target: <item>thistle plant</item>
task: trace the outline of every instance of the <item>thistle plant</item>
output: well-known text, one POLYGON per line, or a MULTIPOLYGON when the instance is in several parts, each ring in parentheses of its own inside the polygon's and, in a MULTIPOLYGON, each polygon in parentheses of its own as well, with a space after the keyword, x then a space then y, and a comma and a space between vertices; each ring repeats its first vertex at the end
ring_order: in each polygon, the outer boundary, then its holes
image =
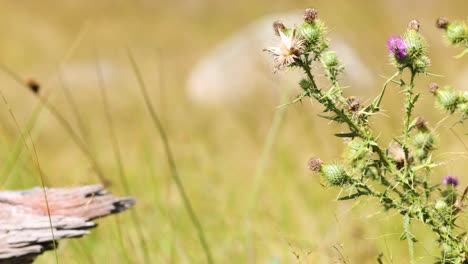
MULTIPOLYGON (((459 182, 455 176, 447 175, 441 182, 434 181, 433 169, 444 163, 433 158, 433 152, 437 147, 438 141, 433 130, 424 118, 413 116, 414 109, 419 100, 421 93, 416 87, 417 78, 429 74, 428 69, 431 63, 428 53, 428 43, 419 31, 420 25, 416 20, 411 21, 403 34, 391 36, 387 42, 390 61, 396 71, 384 84, 379 94, 367 104, 363 104, 358 96, 345 97, 340 82, 340 76, 345 69, 336 53, 330 49, 326 24, 320 20, 316 9, 308 8, 305 12, 303 21, 300 25, 289 27, 280 22, 273 23, 274 32, 281 38, 279 47, 272 47, 264 49, 272 55, 275 62, 275 71, 282 71, 288 68, 297 68, 304 72, 304 77, 299 83, 302 92, 290 103, 298 102, 307 97, 315 100, 324 108, 321 117, 342 125, 346 131, 334 135, 345 139, 346 145, 342 159, 328 162, 316 157, 310 159, 308 166, 310 170, 320 175, 325 186, 342 188, 340 200, 358 199, 362 196, 374 198, 386 210, 395 210, 402 215, 402 233, 400 240, 407 240, 411 262, 414 263, 414 243, 418 241, 411 231, 411 224, 417 222, 427 226, 435 233, 440 249, 440 254, 435 263, 468 263, 468 249, 466 232, 456 224, 463 207, 468 188, 461 193, 458 188, 459 182), (387 86, 391 83, 396 84, 404 94, 403 106, 404 116, 400 135, 393 135, 393 140, 386 144, 380 141, 371 127, 370 120, 382 111, 381 105, 387 86), (315 76, 311 71, 312 67, 319 67, 329 83, 327 87, 318 87, 315 76)), ((461 114, 460 122, 464 121, 468 113, 468 96, 466 92, 461 92, 452 87, 440 87, 434 83, 428 88, 435 98, 436 105, 448 114, 461 114)), ((467 36, 466 24, 462 22, 442 23, 439 18, 437 24, 446 31, 446 37, 453 45, 465 45, 466 52, 467 36)))
POLYGON ((464 55, 468 53, 468 24, 464 21, 456 21, 450 22, 446 17, 439 17, 436 22, 436 26, 444 31, 444 37, 446 41, 449 45, 458 46, 464 47, 464 50, 460 54, 455 57, 460 58, 464 56, 464 55))

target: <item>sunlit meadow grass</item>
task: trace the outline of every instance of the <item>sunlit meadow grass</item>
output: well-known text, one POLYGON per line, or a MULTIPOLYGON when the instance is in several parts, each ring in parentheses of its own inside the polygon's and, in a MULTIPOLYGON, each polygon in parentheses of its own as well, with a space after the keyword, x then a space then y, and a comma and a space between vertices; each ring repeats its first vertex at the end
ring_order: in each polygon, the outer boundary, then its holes
MULTIPOLYGON (((118 141, 126 180, 137 203, 133 209, 138 219, 138 227, 129 212, 99 221, 100 226, 87 238, 60 242, 58 253, 59 263, 76 263, 125 262, 144 263, 143 240, 148 246, 150 263, 204 263, 205 257, 196 232, 170 175, 161 141, 146 110, 125 47, 131 49, 169 138, 179 173, 206 235, 215 263, 295 263, 297 254, 300 263, 334 263, 343 255, 348 263, 373 263, 380 252, 395 263, 405 263, 407 258, 406 244, 400 245, 401 224, 394 225, 399 216, 376 213, 377 208, 372 201, 360 200, 360 204, 335 202, 338 193, 323 189, 318 178, 307 171, 306 164, 308 157, 319 154, 324 159, 332 160, 341 153, 343 143, 332 136, 336 128, 315 116, 320 109, 317 105, 299 104, 286 108, 269 152, 263 155, 281 99, 269 96, 271 87, 263 87, 249 99, 230 106, 206 108, 193 104, 184 92, 185 78, 194 62, 219 41, 258 16, 270 13, 298 9, 311 4, 304 1, 281 3, 237 1, 224 8, 229 3, 193 2, 194 8, 184 8, 184 4, 168 2, 147 6, 127 2, 94 4, 86 1, 73 8, 66 4, 6 3, 0 14, 15 27, 1 26, 3 33, 0 48, 1 61, 21 77, 38 79, 44 89, 52 90, 50 101, 70 123, 77 134, 81 131, 75 115, 60 87, 58 66, 61 62, 92 65, 92 70, 84 75, 65 78, 66 86, 71 92, 87 133, 89 146, 104 174, 111 182, 110 189, 116 194, 127 195, 126 188, 119 177, 119 169, 99 88, 98 61, 108 61, 117 66, 115 75, 105 85, 115 135, 118 141), (89 28, 72 54, 65 54, 87 22, 89 28), (257 187, 253 184, 260 164, 264 167, 257 187), (246 217, 252 205, 252 196, 255 200, 254 210, 246 217), (138 228, 143 229, 143 239, 139 234, 138 228), (28 12, 32 8, 38 11, 34 14, 28 12)), ((336 1, 341 10, 331 9, 327 1, 318 1, 317 5, 333 30, 349 25, 348 32, 343 33, 354 43, 368 47, 371 52, 363 57, 384 75, 391 72, 391 67, 379 61, 386 56, 385 46, 378 41, 405 25, 410 17, 418 17, 432 25, 434 18, 441 15, 464 18, 465 1, 454 1, 451 6, 440 4, 439 8, 411 5, 413 11, 400 10, 401 18, 379 1, 349 4, 345 1, 336 1), (352 19, 348 12, 363 14, 352 19), (366 34, 374 35, 365 44, 366 34), (386 14, 381 20, 375 14, 386 14)), ((99 182, 90 163, 53 115, 43 109, 32 132, 47 185, 62 186, 99 182)), ((449 172, 456 174, 466 183, 465 149, 457 135, 463 140, 466 129, 457 126, 453 131, 441 125, 436 131, 446 144, 435 154, 463 153, 452 158, 453 162, 439 169, 441 176, 449 172)), ((38 102, 36 97, 5 73, 0 78, 2 88, 23 129, 38 102)), ((33 176, 34 167, 27 151, 23 151, 2 189, 25 188, 41 184, 33 176)), ((19 136, 4 105, 0 107, 0 153, 2 169, 19 136)), ((403 116, 397 102, 401 96, 392 86, 383 106, 388 117, 375 125, 377 130, 399 132, 399 124, 403 116)), ((448 60, 436 51, 446 50, 439 34, 430 36, 432 58, 448 68, 436 67, 432 71, 445 75, 447 80, 455 79, 454 69, 463 67, 462 62, 441 63, 448 60)), ((417 256, 429 256, 420 263, 430 263, 429 253, 437 251, 428 230, 421 228, 413 231, 421 240, 416 245, 417 256)), ((433 100, 424 100, 415 112, 423 113, 431 123, 437 123, 443 116, 433 109, 433 100)), ((38 258, 38 263, 54 263, 54 252, 49 252, 38 258)), ((379 91, 365 90, 361 95, 374 96, 379 91)), ((294 90, 279 83, 279 88, 285 92, 294 90)))

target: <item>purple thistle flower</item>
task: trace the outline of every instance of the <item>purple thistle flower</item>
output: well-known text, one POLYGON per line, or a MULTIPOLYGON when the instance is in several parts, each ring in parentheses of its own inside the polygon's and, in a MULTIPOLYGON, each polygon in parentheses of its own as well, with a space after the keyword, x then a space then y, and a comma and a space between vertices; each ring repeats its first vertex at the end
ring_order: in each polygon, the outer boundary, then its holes
POLYGON ((443 183, 446 185, 454 185, 452 186, 457 187, 459 182, 458 183, 458 179, 455 176, 451 175, 447 175, 447 176, 443 178, 443 183))
POLYGON ((392 36, 388 39, 387 44, 387 46, 390 52, 398 58, 396 59, 401 59, 405 57, 407 54, 407 49, 406 45, 401 37, 397 36, 392 36))

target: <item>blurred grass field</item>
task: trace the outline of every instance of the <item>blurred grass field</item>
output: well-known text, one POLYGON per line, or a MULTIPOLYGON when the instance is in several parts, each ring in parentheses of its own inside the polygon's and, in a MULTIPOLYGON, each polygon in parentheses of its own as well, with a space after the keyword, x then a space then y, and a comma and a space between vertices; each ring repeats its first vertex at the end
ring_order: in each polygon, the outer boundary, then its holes
MULTIPOLYGON (((281 1, 216 1, 212 0, 162 1, 44 1, 3 1, 0 10, 0 62, 23 78, 35 78, 51 95, 50 102, 72 123, 75 132, 81 129, 63 92, 62 85, 72 93, 85 127, 85 139, 111 183, 110 190, 119 195, 130 195, 138 200, 133 209, 139 220, 136 226, 128 212, 101 220, 90 236, 60 243, 58 254, 61 263, 143 263, 144 259, 138 228, 142 228, 151 263, 204 263, 205 256, 170 174, 158 132, 154 128, 138 89, 138 84, 126 54, 126 48, 132 50, 152 99, 167 131, 181 177, 191 201, 204 229, 215 263, 374 263, 380 252, 392 263, 407 263, 407 244, 398 240, 403 227, 397 212, 382 213, 374 201, 362 199, 356 202, 336 202, 339 190, 323 188, 318 178, 307 170, 306 163, 310 156, 319 156, 324 160, 338 159, 343 145, 341 140, 332 136, 339 128, 316 116, 321 109, 306 102, 287 107, 267 156, 262 153, 274 119, 281 115, 279 98, 268 95, 270 87, 262 87, 249 98, 230 105, 201 106, 192 102, 185 92, 186 79, 194 64, 221 41, 259 17, 274 13, 298 10, 313 5, 332 30, 341 34, 356 47, 362 48, 362 60, 384 76, 390 76, 394 70, 388 65, 385 43, 388 36, 402 32, 410 19, 419 18, 430 45, 431 71, 446 77, 421 77, 417 84, 424 97, 415 114, 423 114, 433 126, 444 117, 433 107, 433 101, 425 86, 432 81, 450 84, 456 83, 467 69, 466 59, 456 60, 451 57, 460 51, 445 46, 433 22, 441 15, 462 20, 467 17, 468 4, 466 0, 440 1, 281 1), (99 88, 99 69, 103 70, 113 124, 118 140, 130 189, 127 194, 120 179, 99 88), (256 184, 254 179, 261 164, 265 164, 262 176, 256 184)), ((96 183, 98 179, 89 162, 53 115, 43 108, 32 132, 40 163, 48 186, 67 186, 96 183)), ((452 161, 434 172, 434 183, 448 173, 460 176, 462 186, 466 185, 466 127, 459 126, 449 129, 454 120, 446 120, 437 130, 441 144, 436 157, 452 161)), ((5 72, 0 72, 0 87, 21 127, 25 127, 38 102, 36 97, 5 72)), ((392 88, 384 102, 387 116, 374 123, 376 134, 383 133, 379 142, 388 143, 398 133, 402 118, 401 95, 392 88)), ((0 179, 3 189, 29 188, 40 184, 28 151, 23 151, 8 178, 0 179)), ((20 137, 6 105, 0 104, 0 159, 3 170, 20 137)), ((432 263, 431 254, 437 254, 437 248, 429 231, 414 225, 419 241, 415 248, 419 263, 432 263)), ((381 84, 371 88, 351 87, 346 92, 369 98, 378 94, 381 84)), ((37 263, 54 263, 53 251, 38 258, 37 263)), ((293 87, 280 87, 290 99, 297 90, 293 87)))

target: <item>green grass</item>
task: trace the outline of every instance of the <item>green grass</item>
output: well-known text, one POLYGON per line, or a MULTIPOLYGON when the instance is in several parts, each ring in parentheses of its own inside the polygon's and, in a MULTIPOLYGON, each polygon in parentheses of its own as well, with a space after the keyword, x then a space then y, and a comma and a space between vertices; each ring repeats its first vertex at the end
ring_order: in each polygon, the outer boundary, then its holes
MULTIPOLYGON (((381 251, 386 260, 393 258, 393 263, 405 263, 408 257, 407 244, 398 240, 403 228, 399 214, 380 212, 374 200, 336 202, 338 191, 322 187, 318 178, 307 171, 306 163, 310 156, 319 156, 324 160, 333 160, 341 153, 342 141, 331 135, 341 129, 315 116, 321 109, 307 101, 287 107, 268 152, 264 153, 279 101, 267 87, 260 87, 257 94, 234 105, 206 107, 193 104, 184 93, 185 79, 194 63, 217 43, 256 18, 266 14, 303 8, 311 3, 304 1, 274 3, 242 0, 223 4, 217 1, 191 2, 194 6, 168 1, 144 7, 144 2, 118 1, 82 2, 73 7, 49 1, 6 3, 0 15, 14 27, 1 25, 0 62, 22 77, 33 77, 51 92, 49 100, 85 143, 105 177, 111 181, 110 190, 119 195, 131 195, 138 200, 132 211, 98 221, 100 226, 88 237, 61 242, 57 251, 59 263, 125 263, 127 258, 138 264, 148 259, 153 263, 205 263, 206 259, 197 231, 173 180, 163 143, 154 127, 139 90, 139 85, 125 50, 127 46, 131 49, 154 107, 166 130, 182 184, 202 227, 215 263, 292 263, 332 263, 342 258, 349 259, 347 263, 373 263, 381 251), (65 68, 69 64, 90 63, 91 73, 74 77, 72 82, 64 78, 68 94, 62 90, 57 68, 65 68), (96 53, 101 64, 105 61, 117 66, 112 79, 101 85, 96 53), (253 208, 249 214, 250 224, 246 225, 247 208, 253 208), (104 105, 101 88, 106 91, 104 105)), ((388 36, 402 31, 410 18, 417 17, 425 22, 424 33, 428 32, 434 66, 431 71, 447 76, 442 80, 431 77, 416 86, 423 94, 423 102, 415 114, 424 114, 433 126, 443 117, 432 106, 432 99, 425 89, 430 80, 452 83, 457 74, 454 70, 465 64, 450 58, 454 51, 444 47, 437 31, 428 28, 439 15, 464 18, 467 4, 460 0, 449 5, 442 3, 430 10, 423 6, 400 10, 398 17, 381 1, 362 1, 358 3, 317 1, 317 6, 333 32, 341 32, 350 42, 370 52, 362 52, 364 60, 384 76, 393 73, 386 60, 385 42, 388 36), (359 16, 348 16, 353 12, 361 12, 359 16)), ((91 163, 51 113, 42 109, 31 132, 46 182, 53 187, 95 183, 99 180, 91 163)), ((15 124, 4 106, 0 106, 0 156, 2 189, 31 187, 40 184, 34 174, 35 168, 29 157, 34 154, 15 145, 18 139, 15 124), (10 168, 8 179, 4 171, 10 168)), ((440 141, 448 142, 435 154, 451 161, 434 173, 434 181, 439 181, 446 172, 456 173, 466 183, 466 150, 448 127, 453 123, 449 120, 437 130, 440 141)), ((0 84, 20 125, 24 128, 37 111, 37 99, 8 75, 1 73, 0 84)), ((402 121, 401 97, 390 84, 386 92, 389 96, 382 103, 388 117, 372 126, 385 133, 380 140, 388 143, 402 121)), ((437 252, 429 231, 415 225, 412 230, 420 239, 414 246, 417 263, 431 263, 430 255, 437 252)), ((361 94, 369 98, 378 94, 381 88, 381 84, 363 92, 356 86, 345 91, 350 94, 361 94)), ((38 263, 54 263, 53 251, 38 258, 38 263)), ((463 141, 466 127, 453 128, 463 141)))

